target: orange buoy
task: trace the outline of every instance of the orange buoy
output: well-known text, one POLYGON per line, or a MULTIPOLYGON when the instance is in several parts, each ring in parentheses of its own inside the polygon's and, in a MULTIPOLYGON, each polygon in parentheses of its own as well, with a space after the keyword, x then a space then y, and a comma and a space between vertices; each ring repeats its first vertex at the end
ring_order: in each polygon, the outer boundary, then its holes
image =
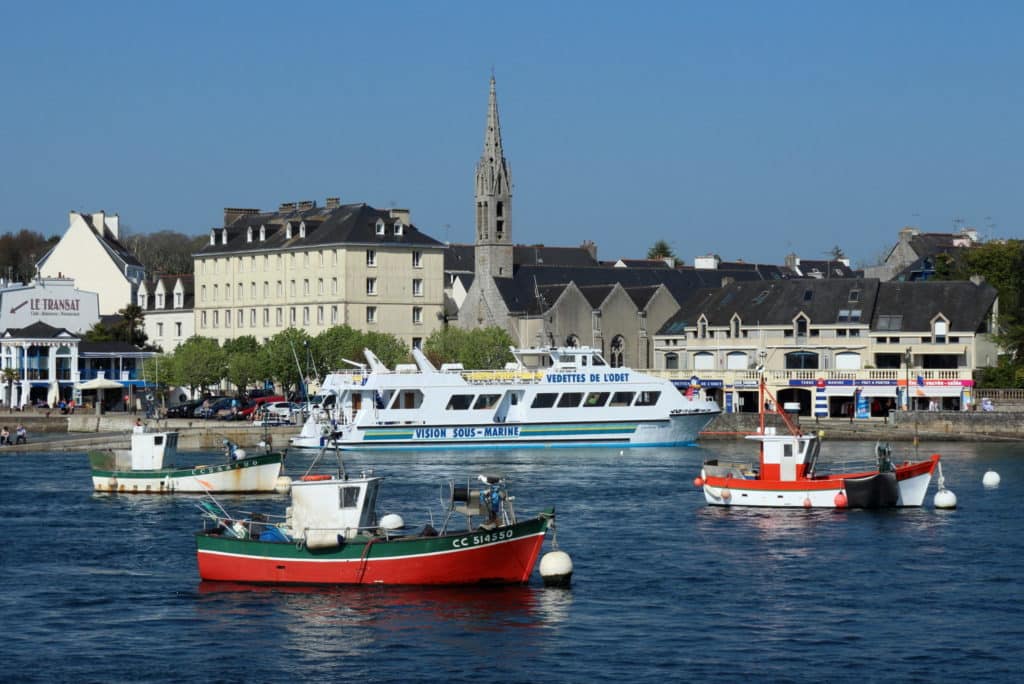
POLYGON ((731 497, 731 491, 727 488, 722 488, 721 493, 721 498, 724 500, 728 501, 731 497))
POLYGON ((803 508, 808 509, 812 507, 812 502, 808 495, 803 501, 803 508))
POLYGON ((328 474, 320 474, 316 475, 305 475, 301 477, 301 481, 323 481, 332 479, 332 475, 328 474))
POLYGON ((836 508, 845 508, 847 505, 847 498, 844 492, 841 489, 836 495, 834 499, 834 503, 836 508))
POLYGON ((702 488, 704 483, 703 479, 699 476, 694 478, 693 483, 696 488, 702 488))

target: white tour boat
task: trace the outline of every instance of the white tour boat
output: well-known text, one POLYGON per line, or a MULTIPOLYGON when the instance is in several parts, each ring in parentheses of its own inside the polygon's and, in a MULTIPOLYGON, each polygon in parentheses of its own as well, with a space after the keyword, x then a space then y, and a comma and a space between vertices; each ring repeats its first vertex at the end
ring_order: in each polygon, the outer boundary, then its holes
POLYGON ((598 350, 586 347, 511 349, 515 360, 501 370, 467 371, 459 364, 444 364, 439 370, 416 348, 412 353, 416 364, 400 364, 391 371, 370 350, 363 350, 369 364, 357 371, 329 374, 300 434, 290 440, 294 448, 318 448, 335 445, 344 449, 441 448, 588 446, 633 447, 688 445, 694 443, 699 433, 721 411, 716 402, 704 399, 699 391, 680 392, 670 380, 607 364, 598 350))

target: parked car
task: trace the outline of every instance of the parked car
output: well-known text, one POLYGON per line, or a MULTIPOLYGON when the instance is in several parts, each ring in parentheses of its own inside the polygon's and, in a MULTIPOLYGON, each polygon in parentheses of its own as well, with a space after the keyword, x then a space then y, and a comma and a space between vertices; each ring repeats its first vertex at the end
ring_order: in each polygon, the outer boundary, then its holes
POLYGON ((225 408, 230 408, 232 399, 228 397, 218 397, 203 401, 205 403, 195 410, 193 415, 198 418, 208 419, 216 415, 217 412, 225 408))
POLYGON ((292 402, 284 401, 266 402, 261 408, 258 414, 263 420, 275 422, 292 422, 293 418, 301 411, 301 406, 292 402))
POLYGON ((240 418, 245 419, 252 419, 253 416, 259 413, 259 410, 264 404, 285 401, 285 397, 278 395, 272 395, 270 396, 264 396, 253 399, 247 406, 239 411, 240 418))
POLYGON ((202 401, 200 400, 189 400, 168 408, 166 414, 170 418, 184 418, 191 417, 196 409, 201 405, 202 401))

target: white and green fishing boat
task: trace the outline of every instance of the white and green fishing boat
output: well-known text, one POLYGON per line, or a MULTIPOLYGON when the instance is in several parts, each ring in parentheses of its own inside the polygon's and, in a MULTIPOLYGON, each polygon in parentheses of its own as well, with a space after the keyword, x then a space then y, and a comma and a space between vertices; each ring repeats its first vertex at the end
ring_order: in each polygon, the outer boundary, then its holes
POLYGON ((250 456, 244 450, 225 440, 226 461, 222 463, 179 467, 164 464, 177 455, 178 434, 174 432, 136 432, 131 435, 131 449, 94 451, 89 453, 94 491, 101 492, 141 494, 168 493, 242 493, 271 492, 286 486, 281 475, 284 453, 268 451, 250 456))

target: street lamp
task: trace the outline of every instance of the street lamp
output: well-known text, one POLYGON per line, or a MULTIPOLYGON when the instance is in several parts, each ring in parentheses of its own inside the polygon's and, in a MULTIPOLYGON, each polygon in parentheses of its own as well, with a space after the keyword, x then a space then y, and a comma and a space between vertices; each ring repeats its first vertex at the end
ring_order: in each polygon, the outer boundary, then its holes
POLYGON ((911 362, 912 362, 912 348, 907 347, 904 354, 906 382, 905 387, 906 406, 908 411, 912 410, 911 406, 910 383, 909 379, 911 362))

